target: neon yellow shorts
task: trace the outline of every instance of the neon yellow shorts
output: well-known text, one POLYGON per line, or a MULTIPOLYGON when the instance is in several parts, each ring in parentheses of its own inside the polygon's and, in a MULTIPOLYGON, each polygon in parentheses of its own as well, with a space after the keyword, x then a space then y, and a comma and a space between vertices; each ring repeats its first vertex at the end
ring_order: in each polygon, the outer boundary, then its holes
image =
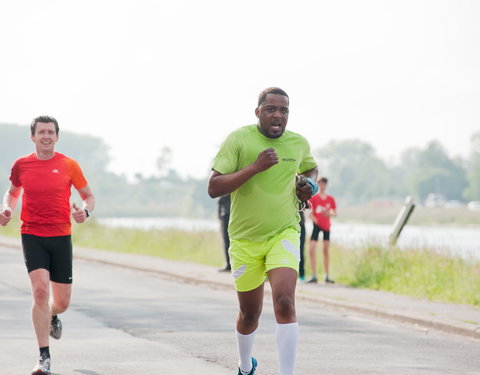
POLYGON ((298 229, 294 227, 289 227, 268 240, 261 242, 255 242, 244 240, 236 240, 232 239, 230 243, 229 254, 232 267, 232 272, 235 282, 235 287, 237 291, 249 291, 258 287, 265 281, 268 271, 278 268, 285 267, 294 269, 298 272, 300 257, 299 247, 300 241, 300 234, 298 229))

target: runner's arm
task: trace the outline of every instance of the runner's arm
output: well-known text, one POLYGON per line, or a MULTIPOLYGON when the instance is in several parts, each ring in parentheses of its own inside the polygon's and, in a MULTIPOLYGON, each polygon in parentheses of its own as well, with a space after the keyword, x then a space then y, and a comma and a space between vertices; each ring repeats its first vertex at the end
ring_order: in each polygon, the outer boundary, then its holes
POLYGON ((229 194, 236 190, 243 184, 255 175, 268 169, 278 163, 278 156, 273 148, 269 148, 259 153, 257 160, 253 163, 238 171, 227 174, 223 174, 213 169, 208 186, 208 193, 211 198, 214 198, 229 194))
POLYGON ((88 185, 87 185, 82 188, 76 190, 79 192, 82 202, 82 206, 81 210, 74 202, 72 206, 73 210, 72 215, 74 219, 77 223, 83 223, 87 218, 93 210, 95 206, 95 198, 88 185))
POLYGON ((95 205, 95 198, 89 186, 87 185, 77 191, 79 193, 82 200, 82 210, 87 210, 90 212, 94 211, 95 205))
MULTIPOLYGON (((312 189, 309 183, 305 184, 307 185, 301 186, 297 185, 297 189, 296 190, 297 196, 300 201, 306 201, 310 199, 312 195, 312 189)), ((316 181, 318 173, 318 169, 316 167, 312 169, 301 174, 302 176, 311 178, 315 181, 316 181)))
POLYGON ((10 220, 12 211, 15 209, 18 202, 18 199, 22 189, 22 187, 18 187, 12 184, 11 184, 9 188, 5 194, 3 198, 3 206, 0 212, 0 225, 4 226, 7 225, 10 220))
POLYGON ((232 173, 224 175, 217 171, 213 170, 211 176, 209 180, 208 191, 209 197, 214 198, 219 197, 231 193, 240 187, 244 183, 256 174, 259 173, 253 166, 253 163, 245 168, 239 171, 232 173))
POLYGON ((8 209, 13 212, 16 207, 22 188, 23 187, 18 187, 12 184, 10 184, 10 186, 3 198, 3 210, 8 209))

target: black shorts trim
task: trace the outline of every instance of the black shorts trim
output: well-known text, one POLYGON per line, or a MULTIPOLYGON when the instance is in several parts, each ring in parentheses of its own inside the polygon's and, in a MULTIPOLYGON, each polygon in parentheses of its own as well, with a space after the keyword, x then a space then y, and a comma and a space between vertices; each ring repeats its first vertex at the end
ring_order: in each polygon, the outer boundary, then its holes
POLYGON ((50 237, 43 237, 27 234, 22 234, 22 244, 25 264, 29 273, 37 269, 46 269, 50 274, 50 280, 59 283, 72 284, 72 248, 71 235, 50 237))
POLYGON ((310 239, 316 241, 318 241, 319 233, 321 231, 323 235, 323 240, 325 241, 329 241, 330 239, 330 231, 328 231, 321 229, 318 225, 314 224, 314 225, 311 237, 310 239))

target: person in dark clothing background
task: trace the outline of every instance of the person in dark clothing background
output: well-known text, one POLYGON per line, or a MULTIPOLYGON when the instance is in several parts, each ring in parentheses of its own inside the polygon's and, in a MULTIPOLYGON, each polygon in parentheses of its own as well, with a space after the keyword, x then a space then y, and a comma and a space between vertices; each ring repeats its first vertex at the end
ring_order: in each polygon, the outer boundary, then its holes
POLYGON ((227 272, 231 271, 230 259, 228 252, 230 245, 230 241, 228 231, 228 227, 230 216, 230 194, 220 197, 218 204, 218 217, 221 223, 221 229, 224 245, 225 260, 226 260, 225 266, 218 271, 227 272))
POLYGON ((306 280, 305 279, 305 273, 304 264, 305 266, 304 248, 306 235, 305 224, 305 219, 304 212, 300 210, 299 212, 300 216, 300 252, 299 273, 299 279, 302 281, 306 280))

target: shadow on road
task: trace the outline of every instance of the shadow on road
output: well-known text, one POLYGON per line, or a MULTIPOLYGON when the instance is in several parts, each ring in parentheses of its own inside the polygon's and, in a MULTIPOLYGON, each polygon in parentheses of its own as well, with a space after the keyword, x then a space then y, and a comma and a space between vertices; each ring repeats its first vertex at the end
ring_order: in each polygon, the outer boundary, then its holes
POLYGON ((77 369, 73 371, 76 373, 78 373, 84 375, 103 375, 95 371, 87 370, 86 370, 77 369))

